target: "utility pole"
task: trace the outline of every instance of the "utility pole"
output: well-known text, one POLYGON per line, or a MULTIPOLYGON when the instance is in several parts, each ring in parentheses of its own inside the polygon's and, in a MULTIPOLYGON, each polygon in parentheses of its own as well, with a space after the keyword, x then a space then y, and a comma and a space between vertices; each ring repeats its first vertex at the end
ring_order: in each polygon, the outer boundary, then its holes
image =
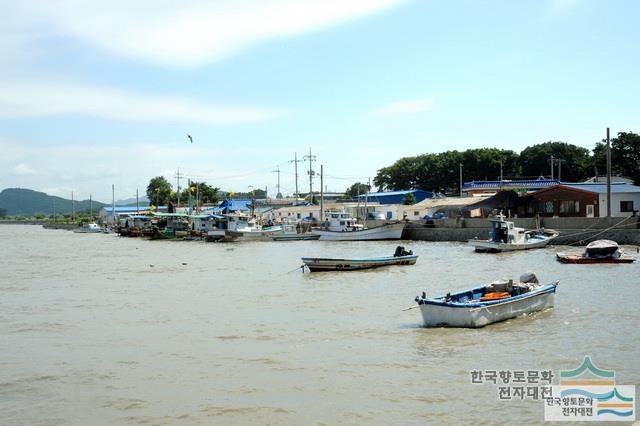
POLYGON ((188 207, 189 215, 193 214, 192 213, 191 204, 192 204, 191 199, 191 182, 189 178, 188 180, 188 207))
POLYGON ((52 201, 53 205, 52 210, 53 208, 53 219, 54 223, 56 223, 56 219, 55 204, 55 197, 52 201))
POLYGON ((90 222, 93 222, 92 204, 92 194, 90 194, 90 222))
POLYGON ((459 196, 462 197, 463 191, 463 167, 462 163, 459 163, 459 173, 460 187, 460 191, 459 196))
POLYGON ((113 228, 115 229, 116 222, 115 213, 115 186, 116 185, 112 184, 112 216, 113 228))
POLYGON ((607 217, 611 217, 611 160, 610 137, 610 131, 607 127, 606 133, 607 153, 606 157, 607 165, 607 217))
POLYGON ((320 174, 320 183, 321 181, 320 190, 320 214, 319 221, 322 222, 323 220, 323 198, 324 194, 323 187, 323 166, 321 163, 320 174))
POLYGON ((558 166, 558 173, 557 177, 558 181, 561 181, 561 171, 562 163, 566 161, 566 160, 558 158, 558 159, 554 160, 557 162, 558 166))
POLYGON ((301 162, 304 160, 298 160, 297 157, 297 153, 294 153, 294 160, 290 160, 287 162, 292 163, 293 161, 295 168, 295 197, 297 198, 299 197, 298 186, 298 169, 297 167, 299 162, 301 162))
POLYGON ((502 190, 503 180, 503 161, 504 160, 500 159, 500 187, 502 190))
POLYGON ((308 161, 309 163, 309 172, 308 170, 309 178, 310 189, 309 191, 310 201, 312 201, 313 197, 313 191, 312 187, 313 183, 313 176, 315 173, 312 168, 312 163, 316 161, 316 156, 312 155, 311 148, 309 150, 309 155, 306 155, 303 157, 304 161, 308 161))
POLYGON ((178 168, 175 176, 177 180, 177 207, 175 208, 179 208, 180 206, 180 179, 184 177, 184 174, 181 174, 178 168))
POLYGON ((278 165, 277 169, 272 171, 273 173, 277 173, 277 193, 276 198, 281 199, 282 197, 282 195, 280 191, 280 169, 278 165))
POLYGON ((550 156, 551 172, 551 180, 555 179, 554 178, 554 156, 552 155, 550 156))
POLYGON ((138 189, 136 189, 136 213, 139 214, 139 198, 138 189))
POLYGON ((71 192, 71 200, 72 204, 71 221, 74 222, 75 218, 75 211, 74 198, 74 194, 72 190, 71 192))
POLYGON ((199 189, 199 182, 196 182, 196 214, 199 214, 200 210, 200 206, 199 189))

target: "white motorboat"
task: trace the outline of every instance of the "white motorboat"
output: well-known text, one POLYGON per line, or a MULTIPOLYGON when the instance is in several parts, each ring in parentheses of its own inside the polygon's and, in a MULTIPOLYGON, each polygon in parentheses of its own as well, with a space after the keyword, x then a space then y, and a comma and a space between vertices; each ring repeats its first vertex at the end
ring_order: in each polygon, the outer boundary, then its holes
POLYGON ((521 276, 519 282, 507 281, 500 281, 457 293, 434 297, 427 297, 425 293, 415 298, 421 311, 425 327, 461 327, 476 328, 529 313, 543 310, 554 305, 554 297, 558 281, 544 285, 539 284, 535 275, 530 272, 521 276))
POLYGON ((103 231, 101 227, 98 224, 94 223, 88 223, 90 224, 86 224, 79 228, 74 230, 75 233, 102 233, 103 231))
POLYGON ((557 231, 549 229, 526 230, 523 228, 515 227, 513 222, 506 221, 504 215, 500 214, 489 219, 491 223, 492 227, 489 240, 469 239, 468 243, 474 247, 477 252, 497 252, 521 250, 540 248, 547 245, 560 234, 557 231))
POLYGON ((327 211, 326 216, 327 220, 323 223, 320 228, 312 229, 312 233, 319 236, 321 240, 346 241, 373 240, 400 240, 405 226, 404 222, 389 223, 370 228, 365 227, 349 214, 343 211, 327 211))

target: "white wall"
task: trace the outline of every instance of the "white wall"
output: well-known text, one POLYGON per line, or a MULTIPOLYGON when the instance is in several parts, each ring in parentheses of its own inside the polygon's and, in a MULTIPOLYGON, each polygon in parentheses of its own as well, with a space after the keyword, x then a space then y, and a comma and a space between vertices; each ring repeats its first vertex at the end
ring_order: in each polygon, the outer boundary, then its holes
MULTIPOLYGON (((620 201, 633 201, 633 209, 640 210, 640 193, 611 193, 611 213, 612 217, 624 217, 631 216, 633 212, 620 212, 620 201)), ((606 193, 601 193, 599 196, 599 217, 607 217, 607 200, 606 193)))

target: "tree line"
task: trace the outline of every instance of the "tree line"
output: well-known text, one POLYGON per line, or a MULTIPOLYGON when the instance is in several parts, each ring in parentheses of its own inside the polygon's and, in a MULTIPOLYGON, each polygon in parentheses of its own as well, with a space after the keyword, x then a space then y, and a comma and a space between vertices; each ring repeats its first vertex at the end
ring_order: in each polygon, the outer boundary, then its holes
POLYGON ((170 182, 164 176, 158 176, 151 179, 146 190, 146 194, 149 200, 150 204, 157 206, 166 205, 170 202, 174 204, 179 203, 185 206, 191 198, 195 204, 196 196, 202 204, 214 204, 220 201, 219 188, 208 185, 206 182, 190 182, 178 193, 174 190, 170 182))
MULTIPOLYGON (((433 153, 401 158, 391 165, 378 170, 374 183, 379 190, 400 190, 414 188, 432 191, 453 193, 458 192, 460 185, 459 171, 462 164, 463 181, 482 180, 499 180, 501 171, 504 179, 536 179, 541 176, 550 179, 553 156, 554 178, 569 182, 581 181, 593 176, 606 174, 606 141, 602 140, 591 151, 583 147, 559 141, 551 141, 530 146, 518 153, 512 150, 493 148, 470 149, 463 151, 450 151, 434 154, 433 153)), ((612 173, 632 178, 636 184, 640 184, 640 135, 630 132, 620 132, 611 142, 612 173)), ((350 190, 361 187, 356 183, 350 190)))

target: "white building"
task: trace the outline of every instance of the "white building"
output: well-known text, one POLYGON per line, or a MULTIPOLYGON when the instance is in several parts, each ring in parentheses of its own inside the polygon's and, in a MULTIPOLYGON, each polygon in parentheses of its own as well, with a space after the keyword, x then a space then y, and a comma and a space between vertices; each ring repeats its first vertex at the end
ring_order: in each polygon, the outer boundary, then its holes
MULTIPOLYGON (((611 217, 623 217, 632 216, 634 212, 640 210, 640 186, 630 184, 621 182, 611 183, 611 217)), ((579 189, 596 193, 598 194, 598 209, 600 217, 607 217, 607 185, 600 183, 579 183, 573 184, 565 183, 563 186, 579 189)))

